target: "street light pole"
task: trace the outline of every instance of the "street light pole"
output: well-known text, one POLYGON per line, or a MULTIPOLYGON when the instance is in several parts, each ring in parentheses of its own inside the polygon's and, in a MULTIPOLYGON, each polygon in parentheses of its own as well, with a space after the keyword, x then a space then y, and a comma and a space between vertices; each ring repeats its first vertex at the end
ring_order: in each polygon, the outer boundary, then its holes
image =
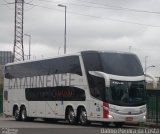
POLYGON ((65 41, 64 48, 64 54, 66 54, 66 11, 67 7, 65 5, 65 39, 64 43, 65 41))
POLYGON ((64 7, 65 9, 65 24, 64 37, 64 54, 66 54, 66 18, 67 6, 66 5, 58 4, 59 7, 64 7))
POLYGON ((58 50, 58 56, 61 48, 62 47, 59 47, 58 50))
POLYGON ((147 60, 148 56, 145 56, 145 76, 146 74, 147 64, 147 60))
POLYGON ((29 54, 28 57, 29 55, 29 59, 30 61, 31 53, 31 35, 27 34, 24 34, 24 35, 29 37, 29 54))
POLYGON ((129 46, 129 52, 131 52, 131 50, 132 46, 129 46))

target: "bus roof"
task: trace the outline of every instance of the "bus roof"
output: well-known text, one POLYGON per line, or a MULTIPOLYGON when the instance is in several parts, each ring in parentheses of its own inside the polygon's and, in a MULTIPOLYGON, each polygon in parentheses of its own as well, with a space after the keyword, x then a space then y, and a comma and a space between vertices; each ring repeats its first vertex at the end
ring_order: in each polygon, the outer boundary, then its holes
POLYGON ((106 50, 107 51, 101 50, 85 50, 87 51, 82 51, 75 53, 68 54, 64 54, 59 56, 60 55, 53 57, 51 57, 40 59, 31 60, 21 61, 9 63, 8 63, 4 66, 17 65, 15 64, 29 63, 33 62, 46 60, 50 59, 63 57, 70 56, 77 56, 75 55, 79 56, 81 53, 85 52, 83 53, 117 53, 126 54, 130 54, 135 55, 135 54, 130 52, 120 51, 106 50))

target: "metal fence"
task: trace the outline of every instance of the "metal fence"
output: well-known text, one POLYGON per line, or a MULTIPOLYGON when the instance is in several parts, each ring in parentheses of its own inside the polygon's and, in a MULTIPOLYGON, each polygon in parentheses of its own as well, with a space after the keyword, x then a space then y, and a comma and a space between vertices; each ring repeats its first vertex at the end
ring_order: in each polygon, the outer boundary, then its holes
POLYGON ((160 124, 160 90, 155 90, 151 89, 153 90, 147 90, 147 121, 150 122, 158 124, 160 124))

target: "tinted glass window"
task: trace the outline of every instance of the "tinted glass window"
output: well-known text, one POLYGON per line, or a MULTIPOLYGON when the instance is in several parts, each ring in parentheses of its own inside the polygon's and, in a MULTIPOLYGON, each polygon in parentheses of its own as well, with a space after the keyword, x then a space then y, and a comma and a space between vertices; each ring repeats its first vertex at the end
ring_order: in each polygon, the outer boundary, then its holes
POLYGON ((5 77, 10 79, 11 78, 18 78, 29 77, 45 75, 55 74, 70 73, 81 75, 82 75, 79 58, 78 56, 66 56, 68 57, 64 57, 52 59, 38 61, 26 63, 19 64, 15 65, 7 66, 6 68, 5 77))
POLYGON ((101 54, 102 63, 104 72, 108 73, 109 74, 124 76, 139 76, 143 75, 143 70, 140 62, 136 55, 130 54, 113 53, 101 53, 100 56, 101 54))
POLYGON ((89 74, 89 71, 103 71, 102 68, 102 66, 100 56, 98 52, 91 51, 89 52, 82 52, 82 56, 86 72, 88 80, 90 91, 91 95, 96 98, 100 100, 103 100, 104 98, 104 94, 105 82, 103 78, 100 78, 89 74))
POLYGON ((85 69, 87 72, 90 71, 102 71, 102 66, 100 57, 99 53, 95 52, 82 52, 82 56, 85 68, 85 69))
POLYGON ((145 81, 132 81, 134 82, 119 81, 111 80, 111 85, 110 89, 111 95, 111 103, 113 104, 125 106, 138 106, 144 104, 145 104, 146 100, 146 94, 145 81))
POLYGON ((104 78, 96 77, 97 76, 88 75, 88 79, 90 90, 91 95, 96 98, 100 100, 104 100, 105 94, 105 82, 104 78))
POLYGON ((62 86, 58 86, 56 87, 51 87, 35 88, 26 88, 25 92, 26 98, 29 101, 85 101, 85 94, 84 90, 81 89, 76 87, 62 86))

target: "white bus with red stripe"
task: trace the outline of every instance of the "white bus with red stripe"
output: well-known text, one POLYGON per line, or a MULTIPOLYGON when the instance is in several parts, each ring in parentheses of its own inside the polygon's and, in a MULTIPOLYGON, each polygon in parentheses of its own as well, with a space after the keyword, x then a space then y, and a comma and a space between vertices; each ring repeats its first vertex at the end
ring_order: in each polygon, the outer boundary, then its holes
POLYGON ((103 122, 105 125, 112 122, 119 126, 126 122, 144 122, 146 117, 146 99, 145 78, 143 70, 140 62, 136 55, 131 53, 118 52, 90 51, 84 51, 76 54, 68 55, 47 59, 32 61, 20 62, 7 64, 5 67, 4 92, 4 113, 7 115, 14 115, 16 120, 33 120, 36 118, 42 118, 46 120, 68 120, 68 122, 72 124, 79 123, 84 125, 90 122, 103 122))

